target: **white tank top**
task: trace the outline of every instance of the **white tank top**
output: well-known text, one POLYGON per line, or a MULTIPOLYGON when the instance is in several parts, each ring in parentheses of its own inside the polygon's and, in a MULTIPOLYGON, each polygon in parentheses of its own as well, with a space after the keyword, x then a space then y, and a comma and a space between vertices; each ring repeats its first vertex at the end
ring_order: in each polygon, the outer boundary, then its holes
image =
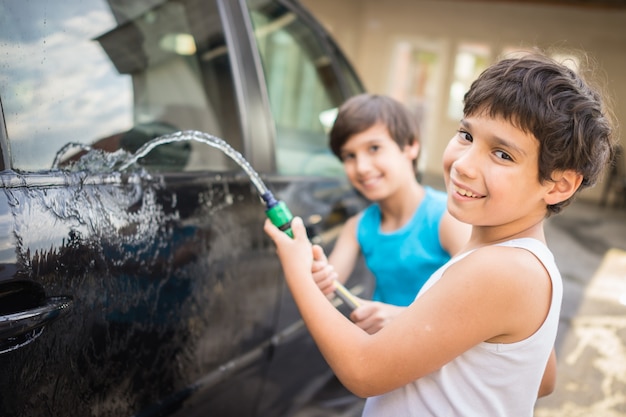
MULTIPOLYGON (((535 239, 525 238, 504 242, 496 245, 523 248, 534 254, 548 271, 552 282, 552 303, 544 323, 533 335, 519 342, 504 344, 483 342, 462 354, 438 370, 407 385, 385 394, 367 399, 363 413, 363 417, 390 417, 394 416, 411 417, 532 417, 541 380, 556 337, 562 297, 562 281, 551 252, 543 243, 535 239)), ((452 259, 433 274, 416 297, 418 298, 438 281, 449 266, 471 253, 467 252, 452 259)))

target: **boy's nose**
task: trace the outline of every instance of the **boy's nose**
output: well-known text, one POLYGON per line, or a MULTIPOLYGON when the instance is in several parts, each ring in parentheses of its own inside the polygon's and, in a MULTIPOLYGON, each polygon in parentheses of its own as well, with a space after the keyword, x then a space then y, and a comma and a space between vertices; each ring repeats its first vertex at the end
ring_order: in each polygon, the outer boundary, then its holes
POLYGON ((372 164, 371 163, 371 159, 366 156, 358 156, 355 158, 356 164, 356 169, 358 173, 362 173, 367 172, 371 169, 372 164))
POLYGON ((472 147, 459 153, 456 159, 452 165, 455 171, 459 174, 466 177, 470 178, 474 178, 476 175, 478 167, 480 163, 478 156, 475 152, 472 152, 472 147))

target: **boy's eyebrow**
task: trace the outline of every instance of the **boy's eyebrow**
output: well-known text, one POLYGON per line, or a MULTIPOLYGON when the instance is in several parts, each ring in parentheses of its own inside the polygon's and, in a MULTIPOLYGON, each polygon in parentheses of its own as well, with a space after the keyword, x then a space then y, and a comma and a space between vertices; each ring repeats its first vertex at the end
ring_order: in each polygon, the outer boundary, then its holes
MULTIPOLYGON (((509 149, 514 152, 524 156, 528 153, 514 142, 495 135, 491 135, 492 140, 498 145, 509 149)), ((472 124, 465 119, 461 119, 461 123, 464 127, 471 128, 472 124)))
MULTIPOLYGON (((374 137, 370 138, 364 142, 367 145, 376 145, 381 143, 384 139, 377 137, 374 137)), ((340 147, 340 152, 344 152, 344 151, 348 152, 350 150, 346 150, 346 146, 345 144, 340 147)))

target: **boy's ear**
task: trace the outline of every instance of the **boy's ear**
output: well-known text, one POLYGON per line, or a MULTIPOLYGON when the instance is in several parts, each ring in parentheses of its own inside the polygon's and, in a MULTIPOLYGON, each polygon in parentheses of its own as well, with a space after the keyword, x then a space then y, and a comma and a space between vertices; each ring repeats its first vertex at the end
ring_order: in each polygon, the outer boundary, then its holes
POLYGON ((416 141, 415 141, 411 144, 405 145, 404 150, 405 153, 413 160, 414 160, 418 157, 420 148, 420 144, 416 141))
POLYGON ((578 189, 583 179, 583 175, 573 170, 566 170, 564 171, 558 171, 553 173, 552 176, 551 186, 544 198, 547 205, 554 205, 566 200, 572 196, 578 189))

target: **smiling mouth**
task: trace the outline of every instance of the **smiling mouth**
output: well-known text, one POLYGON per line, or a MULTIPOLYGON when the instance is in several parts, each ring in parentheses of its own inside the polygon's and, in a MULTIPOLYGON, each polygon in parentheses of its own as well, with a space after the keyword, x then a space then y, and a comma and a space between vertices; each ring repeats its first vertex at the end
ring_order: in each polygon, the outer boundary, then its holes
POLYGON ((379 181, 380 177, 368 177, 370 178, 362 179, 359 182, 363 185, 361 186, 367 187, 371 186, 379 181))
POLYGON ((475 194, 468 190, 460 188, 461 187, 454 186, 454 188, 455 192, 462 196, 473 198, 481 198, 484 196, 476 194, 475 194))

